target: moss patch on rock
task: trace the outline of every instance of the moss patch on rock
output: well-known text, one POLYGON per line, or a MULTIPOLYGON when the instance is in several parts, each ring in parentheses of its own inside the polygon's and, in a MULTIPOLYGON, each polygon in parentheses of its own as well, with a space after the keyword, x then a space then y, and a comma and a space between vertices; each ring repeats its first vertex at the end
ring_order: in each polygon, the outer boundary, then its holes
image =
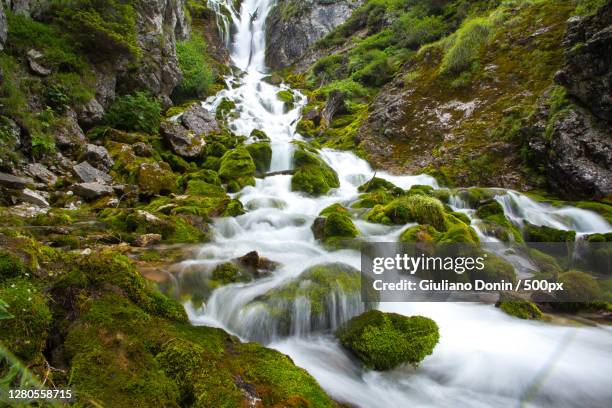
POLYGON ((343 346, 355 354, 366 366, 379 370, 388 370, 405 363, 417 365, 427 356, 431 354, 439 340, 439 332, 437 324, 433 320, 419 316, 408 317, 393 313, 385 313, 373 310, 352 319, 342 328, 338 330, 336 334, 343 346))
POLYGON ((339 187, 340 183, 336 172, 321 159, 314 152, 302 145, 298 145, 293 157, 296 171, 291 180, 291 186, 293 191, 301 191, 314 196, 318 196, 327 193, 330 189, 339 187))

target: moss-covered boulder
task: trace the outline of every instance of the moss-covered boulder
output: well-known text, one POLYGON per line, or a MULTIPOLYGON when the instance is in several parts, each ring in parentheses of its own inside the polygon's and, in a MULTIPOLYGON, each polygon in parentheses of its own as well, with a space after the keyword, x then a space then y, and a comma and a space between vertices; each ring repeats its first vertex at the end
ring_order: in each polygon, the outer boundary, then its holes
POLYGON ((538 226, 525 221, 524 224, 524 238, 526 242, 552 243, 575 242, 576 231, 571 231, 560 230, 546 226, 538 226))
POLYGON ((575 312, 587 307, 589 302, 597 301, 601 295, 601 289, 596 279, 588 273, 574 270, 562 273, 558 277, 558 282, 563 284, 563 289, 555 291, 555 295, 560 302, 551 304, 555 309, 562 311, 575 312))
POLYGON ((519 242, 523 242, 523 238, 520 230, 507 219, 504 213, 503 207, 496 201, 491 201, 479 206, 475 214, 476 217, 480 219, 479 225, 482 231, 487 234, 495 237, 504 242, 508 242, 512 241, 519 242))
POLYGON ((299 145, 294 154, 294 163, 296 170, 291 180, 292 191, 301 191, 312 195, 317 196, 327 193, 330 189, 339 187, 340 183, 336 172, 313 152, 302 145, 299 145))
POLYGON ((227 151, 223 156, 220 162, 219 175, 221 179, 228 184, 228 191, 236 192, 248 185, 255 186, 255 178, 254 178, 256 167, 250 154, 247 149, 241 147, 227 151))
POLYGON ((366 219, 371 222, 386 224, 395 224, 400 225, 412 222, 416 222, 420 224, 427 224, 431 225, 439 231, 446 231, 447 228, 445 218, 444 206, 438 199, 420 194, 416 194, 398 198, 386 205, 377 205, 366 215, 366 219))
POLYGON ((439 340, 439 330, 437 324, 431 319, 419 316, 408 317, 393 313, 388 313, 372 310, 352 319, 343 327, 337 331, 336 335, 343 346, 355 354, 366 366, 379 370, 388 370, 405 363, 417 365, 427 356, 431 354, 439 340))
POLYGON ((542 312, 535 304, 531 302, 505 292, 501 294, 500 299, 496 304, 496 306, 509 315, 527 320, 540 320, 543 316, 542 312))
POLYGON ((337 248, 349 246, 353 243, 353 239, 359 235, 359 231, 354 224, 347 209, 337 203, 328 207, 321 212, 319 217, 315 220, 311 228, 316 239, 322 241, 326 247, 333 248, 337 248))
POLYGON ((288 90, 282 90, 277 93, 277 94, 278 99, 284 102, 285 111, 288 111, 294 109, 295 105, 295 96, 292 91, 288 90))
POLYGON ((504 281, 507 282, 516 282, 516 275, 514 266, 507 261, 500 257, 491 253, 484 253, 484 269, 480 270, 476 269, 472 270, 469 275, 471 281, 480 280, 491 283, 504 281))
POLYGON ((401 190, 396 186, 392 183, 384 179, 378 177, 374 177, 357 188, 360 193, 365 193, 377 191, 393 191, 398 189, 401 190))
POLYGON ((347 319, 362 312, 371 305, 361 302, 361 283, 359 271, 345 264, 337 263, 317 265, 309 268, 304 271, 296 278, 290 280, 285 283, 270 290, 245 306, 243 313, 247 313, 253 316, 252 323, 267 322, 265 327, 253 327, 252 335, 263 341, 269 340, 275 335, 304 334, 309 331, 333 329, 347 319), (307 320, 299 320, 300 316, 307 320))
POLYGON ((263 142, 258 142, 247 145, 246 148, 250 154, 252 158, 258 172, 263 173, 267 172, 270 168, 271 161, 272 157, 272 150, 269 142, 261 141, 263 142))

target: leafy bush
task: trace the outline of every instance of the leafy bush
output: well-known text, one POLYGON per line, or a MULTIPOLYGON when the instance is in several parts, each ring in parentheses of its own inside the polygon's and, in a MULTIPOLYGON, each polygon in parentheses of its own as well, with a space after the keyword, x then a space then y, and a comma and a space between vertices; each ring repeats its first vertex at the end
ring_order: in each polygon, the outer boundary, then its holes
POLYGON ((441 73, 448 74, 458 74, 469 68, 474 61, 478 59, 478 54, 482 45, 488 41, 491 33, 491 22, 485 18, 473 18, 464 23, 455 34, 451 41, 452 43, 444 55, 440 69, 441 73))
POLYGON ((151 97, 146 93, 142 92, 138 92, 133 95, 128 95, 118 98, 111 106, 105 116, 104 120, 109 126, 126 131, 130 131, 143 132, 153 134, 157 134, 161 120, 161 108, 159 100, 151 97))
POLYGON ((174 92, 174 96, 180 99, 199 98, 204 98, 210 91, 215 79, 214 73, 205 56, 207 47, 203 38, 194 35, 190 40, 177 43, 177 55, 181 71, 183 75, 183 79, 178 85, 174 92))
POLYGON ((446 27, 441 16, 426 16, 422 18, 418 18, 411 12, 400 17, 393 25, 394 36, 397 40, 400 47, 416 49, 423 45, 434 41, 440 38, 445 33, 446 27))

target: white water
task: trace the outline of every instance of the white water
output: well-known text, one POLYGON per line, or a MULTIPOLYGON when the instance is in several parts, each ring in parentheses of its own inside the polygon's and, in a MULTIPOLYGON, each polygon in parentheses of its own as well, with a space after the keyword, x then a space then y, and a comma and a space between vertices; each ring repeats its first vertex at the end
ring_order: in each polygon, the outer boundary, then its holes
MULTIPOLYGON (((320 155, 339 175, 341 186, 324 197, 314 198, 290 191, 290 176, 280 175, 257 180, 256 186, 246 188, 236 195, 250 211, 243 216, 216 220, 214 224, 215 241, 203 246, 197 258, 184 264, 216 264, 254 251, 283 265, 270 276, 252 283, 226 286, 215 290, 205 306, 199 309, 186 305, 192 322, 221 327, 246 339, 272 340, 267 345, 290 355, 296 364, 307 369, 334 398, 362 407, 501 407, 532 406, 563 407, 605 407, 612 401, 612 330, 607 327, 569 327, 521 320, 508 316, 489 305, 442 303, 382 303, 380 310, 410 315, 419 314, 433 318, 440 327, 441 339, 432 356, 427 357, 418 369, 403 367, 384 373, 363 370, 328 333, 312 332, 309 322, 310 309, 307 299, 298 300, 294 306, 291 336, 284 338, 275 335, 273 322, 264 311, 243 307, 258 296, 298 275, 309 266, 329 262, 341 262, 360 268, 360 254, 354 250, 326 251, 314 240, 310 227, 319 212, 328 205, 338 202, 348 204, 357 198, 357 187, 375 174, 369 165, 349 152, 323 150, 320 155)), ((272 0, 243 0, 241 13, 231 13, 234 35, 231 48, 232 62, 244 73, 226 78, 229 87, 203 104, 213 110, 224 97, 236 102, 239 117, 231 122, 235 133, 247 135, 255 128, 263 130, 271 137, 273 146, 273 171, 289 169, 291 165, 291 140, 301 139, 294 129, 305 99, 300 94, 295 110, 287 112, 275 94, 283 88, 265 84, 264 40, 265 16, 273 4, 272 0), (251 16, 256 9, 259 17, 251 24, 251 16)), ((583 232, 610 231, 610 225, 595 213, 573 208, 557 208, 537 203, 516 192, 508 192, 497 197, 510 219, 520 225, 524 221, 583 232)), ((369 241, 394 242, 405 227, 389 227, 355 220, 360 231, 369 241)), ((404 189, 416 184, 427 184, 437 188, 436 180, 427 176, 392 176, 378 171, 377 176, 386 178, 404 189)), ((334 301, 337 309, 346 312, 345 319, 356 312, 339 298, 334 301)), ((474 213, 456 197, 451 201, 453 206, 469 214, 474 213)), ((230 0, 210 0, 211 4, 230 6, 230 0)))

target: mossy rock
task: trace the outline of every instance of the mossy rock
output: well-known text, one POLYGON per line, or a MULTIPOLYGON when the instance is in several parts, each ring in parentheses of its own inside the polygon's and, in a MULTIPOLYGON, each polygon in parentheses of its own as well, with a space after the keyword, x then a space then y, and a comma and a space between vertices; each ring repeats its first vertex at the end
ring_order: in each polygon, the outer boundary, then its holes
POLYGON ((186 187, 188 182, 192 180, 199 180, 207 183, 212 185, 221 186, 221 181, 217 172, 213 170, 207 169, 197 171, 186 174, 179 179, 178 183, 182 188, 186 187))
POLYGON ((258 129, 253 129, 250 134, 250 137, 258 141, 265 141, 269 142, 270 140, 269 136, 263 131, 258 129))
POLYGON ((228 285, 229 284, 241 282, 248 282, 252 280, 253 276, 247 273, 232 262, 228 262, 221 264, 217 265, 212 272, 211 278, 215 283, 216 286, 228 285))
POLYGON ((576 231, 568 231, 560 230, 546 226, 538 226, 525 221, 524 224, 524 238, 526 242, 552 243, 575 242, 576 231))
POLYGON ((224 189, 218 185, 208 183, 204 181, 200 180, 190 180, 187 184, 185 192, 188 195, 198 196, 219 197, 227 197, 224 189))
POLYGON ((392 191, 399 188, 392 183, 384 179, 378 177, 374 177, 357 188, 360 193, 365 193, 377 191, 392 191))
POLYGON ((492 201, 478 207, 475 216, 483 221, 479 224, 481 228, 487 235, 491 235, 504 242, 516 242, 521 243, 524 241, 520 230, 507 219, 504 213, 503 207, 496 201, 492 201))
POLYGON ((463 189, 457 190, 455 193, 463 200, 465 201, 473 208, 477 207, 482 204, 491 201, 497 193, 492 190, 474 187, 475 188, 463 189))
POLYGON ((375 310, 371 310, 350 320, 344 327, 337 331, 336 335, 343 346, 355 354, 366 366, 379 370, 388 370, 403 364, 407 363, 417 366, 426 356, 431 355, 439 339, 439 330, 437 325, 433 320, 420 316, 408 317, 393 313, 385 313, 375 310))
MULTIPOLYGON (((306 301, 309 308, 310 322, 311 329, 322 330, 332 328, 332 324, 345 315, 329 308, 331 304, 340 304, 330 300, 340 298, 344 299, 343 304, 351 310, 362 310, 371 306, 361 301, 361 279, 359 271, 345 264, 337 263, 330 263, 313 266, 305 270, 297 277, 280 286, 276 287, 261 295, 245 306, 245 313, 256 311, 266 314, 266 319, 272 319, 275 333, 279 335, 290 335, 293 324, 295 301, 306 301)), ((266 336, 270 333, 258 333, 258 335, 266 336)))
POLYGON ((10 319, 0 320, 0 341, 14 354, 28 363, 42 363, 44 358, 42 354, 44 350, 51 325, 52 315, 47 303, 47 298, 39 286, 30 280, 17 278, 5 280, 0 284, 0 298, 8 305, 6 310, 14 317, 10 319))
POLYGON ((219 104, 216 109, 216 119, 221 120, 225 118, 233 116, 236 112, 232 112, 236 109, 236 103, 231 100, 227 98, 223 98, 219 104))
POLYGON ((601 295, 601 289, 596 279, 588 273, 573 270, 559 274, 558 281, 563 284, 563 290, 556 291, 555 295, 560 301, 552 304, 556 310, 570 312, 576 312, 588 307, 588 303, 598 300, 601 295))
POLYGON ((500 282, 502 281, 516 283, 516 275, 514 266, 502 258, 491 253, 485 253, 484 268, 483 270, 473 269, 475 270, 470 271, 469 276, 471 281, 480 280, 491 283, 500 282))
POLYGON ((295 96, 292 91, 288 90, 282 90, 278 92, 277 91, 277 95, 278 99, 284 102, 285 110, 288 111, 294 109, 295 105, 295 96))
POLYGON ((378 205, 386 205, 395 200, 398 196, 391 192, 380 190, 374 192, 364 193, 359 196, 359 200, 355 202, 350 206, 353 208, 373 208, 378 205))
POLYGON ((444 207, 440 201, 435 198, 418 194, 398 198, 386 205, 376 205, 366 216, 367 221, 385 224, 393 224, 400 225, 412 222, 416 222, 420 224, 427 224, 431 225, 439 231, 446 231, 447 227, 446 225, 444 207))
POLYGON ((542 311, 533 303, 510 294, 506 293, 502 293, 500 297, 500 301, 495 305, 507 314, 521 319, 530 320, 541 320, 543 316, 542 311))
POLYGON ((4 280, 23 276, 26 274, 31 272, 29 267, 25 264, 23 260, 15 254, 4 250, 0 250, 0 278, 4 280))
POLYGON ((327 193, 330 189, 339 187, 340 183, 336 172, 314 153, 308 150, 303 146, 299 145, 294 154, 294 162, 296 170, 291 180, 292 191, 301 191, 314 196, 319 196, 327 193))
POLYGON ((137 184, 141 193, 149 195, 153 195, 168 194, 176 191, 177 176, 172 171, 169 165, 163 161, 159 163, 142 163, 138 168, 136 176, 137 184))
POLYGON ((255 178, 254 178, 256 167, 254 162, 247 149, 240 147, 226 152, 221 159, 220 164, 219 175, 221 179, 228 184, 228 189, 233 192, 238 191, 248 185, 255 186, 255 178))
POLYGON ((347 209, 339 204, 335 204, 326 208, 320 213, 320 217, 316 219, 311 228, 316 239, 322 241, 327 248, 336 249, 354 246, 356 243, 352 240, 359 235, 359 231, 354 224, 347 209))
POLYGON ((270 168, 272 157, 272 150, 269 142, 258 142, 247 145, 246 148, 250 154, 256 167, 256 170, 262 173, 267 172, 270 168))

